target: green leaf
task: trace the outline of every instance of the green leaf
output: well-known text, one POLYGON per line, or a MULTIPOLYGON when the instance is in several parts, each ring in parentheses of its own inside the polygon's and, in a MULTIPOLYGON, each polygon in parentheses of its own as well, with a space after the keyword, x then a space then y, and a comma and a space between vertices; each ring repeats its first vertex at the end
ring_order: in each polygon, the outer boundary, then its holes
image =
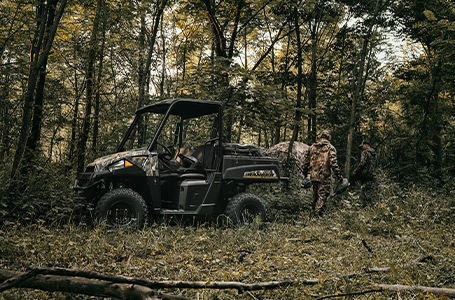
POLYGON ((432 11, 428 10, 425 10, 423 13, 427 19, 427 20, 432 21, 437 21, 437 19, 432 11))

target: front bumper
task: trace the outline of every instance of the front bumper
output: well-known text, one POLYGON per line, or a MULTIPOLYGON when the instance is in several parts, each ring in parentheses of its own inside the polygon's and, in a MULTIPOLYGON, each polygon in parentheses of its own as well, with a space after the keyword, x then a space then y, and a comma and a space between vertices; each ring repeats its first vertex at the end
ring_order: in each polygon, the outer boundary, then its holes
POLYGON ((105 182, 104 178, 106 174, 100 173, 91 173, 85 172, 87 173, 80 173, 75 181, 73 188, 74 192, 74 199, 87 202, 95 202, 101 195, 104 188, 104 184, 105 182))

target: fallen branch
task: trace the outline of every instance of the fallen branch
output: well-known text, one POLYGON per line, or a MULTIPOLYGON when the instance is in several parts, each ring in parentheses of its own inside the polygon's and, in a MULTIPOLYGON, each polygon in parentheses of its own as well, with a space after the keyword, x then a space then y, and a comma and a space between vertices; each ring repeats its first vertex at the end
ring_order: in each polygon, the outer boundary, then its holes
MULTIPOLYGON (((17 286, 24 281, 25 281, 30 278, 35 276, 39 273, 36 269, 31 271, 14 275, 6 279, 7 280, 3 279, 3 281, 0 285, 0 293, 6 290, 14 287, 17 286)), ((0 280, 1 278, 1 273, 0 275, 0 280)))
MULTIPOLYGON (((21 286, 21 282, 27 281, 28 279, 37 275, 45 275, 62 276, 71 278, 76 277, 97 280, 119 284, 132 284, 145 287, 152 289, 170 288, 217 289, 236 289, 241 293, 246 291, 250 291, 270 289, 296 284, 309 285, 315 285, 321 283, 321 279, 312 279, 290 280, 274 281, 250 284, 238 282, 221 282, 199 281, 156 281, 119 275, 105 274, 93 271, 79 270, 60 268, 35 268, 27 272, 21 273, 4 270, 0 270, 0 280, 5 282, 0 284, 0 292, 9 288, 21 286)), ((342 274, 324 280, 333 280, 341 278, 350 278, 362 275, 365 273, 350 273, 352 274, 342 274)), ((390 268, 370 268, 363 271, 366 273, 381 272, 387 272, 390 268)))
POLYGON ((113 283, 109 281, 79 277, 71 277, 65 276, 37 274, 40 269, 34 269, 28 272, 16 272, 4 270, 0 270, 0 281, 4 281, 0 286, 5 287, 28 288, 54 292, 56 291, 65 292, 95 296, 122 299, 153 300, 157 299, 174 300, 182 300, 188 298, 177 296, 164 294, 154 291, 147 287, 131 284, 123 284, 113 283))
POLYGON ((443 295, 448 297, 455 298, 455 289, 445 288, 440 288, 421 286, 396 285, 382 284, 373 284, 373 286, 384 290, 397 291, 402 291, 419 292, 428 293, 436 295, 443 295))
MULTIPOLYGON (((33 274, 36 278, 38 275, 55 276, 60 276, 65 278, 65 280, 71 280, 75 278, 94 280, 98 280, 115 284, 126 284, 145 287, 152 289, 170 288, 217 289, 237 289, 240 293, 248 291, 272 289, 297 283, 305 284, 305 281, 285 280, 249 284, 238 282, 220 282, 198 281, 155 281, 131 277, 116 275, 105 274, 93 271, 75 270, 60 268, 37 268, 21 274, 17 273, 13 273, 10 271, 0 270, 0 280, 12 281, 8 288, 17 287, 22 287, 26 282, 33 281, 29 274, 33 274), (15 276, 25 277, 27 280, 18 281, 11 280, 15 276), (9 272, 9 276, 4 274, 9 272)), ((311 280, 309 284, 315 284, 311 280)))
POLYGON ((350 296, 362 295, 370 293, 380 292, 384 291, 381 289, 370 289, 372 290, 360 291, 358 292, 342 293, 327 295, 316 298, 315 300, 320 300, 324 299, 341 297, 350 296))
MULTIPOLYGON (((26 272, 17 272, 6 270, 0 270, 0 292, 14 287, 39 289, 47 291, 57 291, 123 299, 188 299, 184 297, 164 294, 155 291, 155 289, 170 288, 215 289, 237 289, 239 293, 250 291, 272 289, 292 285, 315 285, 321 283, 321 279, 283 280, 249 284, 238 282, 183 281, 156 281, 124 276, 105 274, 93 271, 76 270, 61 268, 36 268, 26 272)), ((383 290, 421 292, 455 297, 455 289, 418 286, 371 284, 377 289, 354 293, 367 293, 378 292, 383 290)), ((341 278, 349 278, 367 273, 386 272, 390 270, 389 268, 370 268, 364 270, 364 273, 356 273, 340 275, 325 280, 335 280, 341 278)), ((343 296, 344 294, 321 296, 319 299, 333 298, 343 296)), ((345 295, 359 295, 351 293, 345 295)))

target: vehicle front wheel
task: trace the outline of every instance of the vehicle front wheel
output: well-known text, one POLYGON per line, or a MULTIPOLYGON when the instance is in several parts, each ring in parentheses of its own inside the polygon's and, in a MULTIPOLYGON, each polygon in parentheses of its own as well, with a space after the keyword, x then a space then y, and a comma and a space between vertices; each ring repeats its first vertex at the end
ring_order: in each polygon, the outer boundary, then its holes
POLYGON ((236 225, 241 224, 250 224, 256 221, 264 222, 266 218, 266 209, 261 198, 255 194, 247 193, 240 193, 232 198, 227 205, 225 212, 226 215, 232 224, 236 225))
POLYGON ((104 194, 97 203, 95 213, 96 219, 100 222, 105 222, 107 226, 111 227, 128 228, 141 228, 144 226, 147 215, 147 206, 141 195, 130 189, 122 188, 120 189, 115 189, 104 194))

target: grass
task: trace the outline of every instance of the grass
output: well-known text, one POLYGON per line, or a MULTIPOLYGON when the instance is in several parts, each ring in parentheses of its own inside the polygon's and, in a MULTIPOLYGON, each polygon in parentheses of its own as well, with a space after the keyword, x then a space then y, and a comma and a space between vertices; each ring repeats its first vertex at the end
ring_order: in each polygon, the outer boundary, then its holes
MULTIPOLYGON (((140 231, 127 231, 69 225, 53 228, 38 224, 26 226, 11 224, 0 229, 0 269, 24 270, 33 266, 54 266, 97 271, 158 280, 189 280, 258 282, 274 280, 319 278, 322 282, 315 286, 298 285, 269 291, 259 291, 238 295, 236 290, 172 290, 167 292, 200 299, 311 299, 315 296, 370 289, 369 282, 455 288, 455 190, 443 189, 435 191, 413 186, 403 189, 385 181, 379 188, 378 203, 364 208, 359 206, 357 192, 350 192, 329 202, 327 214, 323 218, 313 219, 307 208, 308 196, 284 196, 271 193, 266 197, 273 221, 259 227, 228 228, 205 224, 187 225, 152 224, 140 231), (361 272, 366 267, 389 267, 391 272, 364 275, 351 279, 333 279, 336 275, 361 272), (300 205, 293 215, 280 214, 280 207, 290 203, 293 207, 300 200, 300 205), (368 251, 362 241, 373 251, 368 251)), ((0 299, 68 299, 68 294, 14 289, 0 294, 0 299)), ((355 296, 354 299, 437 299, 430 295, 389 292, 355 296)), ((69 295, 70 298, 86 299, 90 297, 69 295)))

